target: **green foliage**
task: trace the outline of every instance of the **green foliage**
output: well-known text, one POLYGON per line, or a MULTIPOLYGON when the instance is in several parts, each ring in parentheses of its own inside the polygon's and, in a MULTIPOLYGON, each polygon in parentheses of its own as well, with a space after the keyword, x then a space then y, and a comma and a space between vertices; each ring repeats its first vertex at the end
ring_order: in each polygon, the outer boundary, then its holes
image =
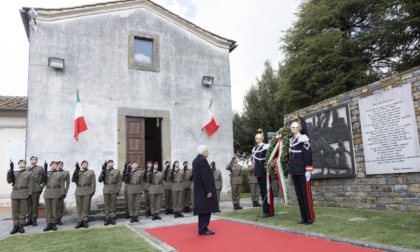
POLYGON ((420 49, 419 45, 420 33, 420 5, 419 1, 401 0, 308 0, 301 4, 298 14, 298 19, 282 38, 283 44, 281 48, 286 56, 284 63, 279 71, 284 81, 281 89, 276 94, 276 99, 283 103, 284 112, 288 113, 313 104, 376 81, 380 78, 389 76, 397 72, 409 69, 420 64, 420 49))
POLYGON ((281 79, 278 71, 274 70, 269 61, 265 62, 265 69, 260 79, 257 79, 257 83, 248 90, 244 98, 244 111, 242 114, 236 113, 233 114, 233 126, 234 148, 235 153, 243 157, 250 155, 251 151, 254 146, 254 137, 258 129, 262 128, 268 131, 275 131, 283 126, 282 102, 275 101, 274 94, 280 90, 281 83, 281 79))
MULTIPOLYGON (((292 136, 292 134, 289 127, 281 127, 276 133, 281 134, 282 138, 282 149, 281 162, 283 170, 285 177, 288 173, 289 163, 290 162, 289 155, 289 151, 290 139, 292 136)), ((266 160, 267 165, 266 168, 269 172, 272 177, 277 179, 278 178, 277 173, 275 166, 276 161, 278 157, 278 152, 276 155, 270 163, 268 163, 269 158, 277 142, 274 136, 271 140, 270 146, 267 151, 266 160)))

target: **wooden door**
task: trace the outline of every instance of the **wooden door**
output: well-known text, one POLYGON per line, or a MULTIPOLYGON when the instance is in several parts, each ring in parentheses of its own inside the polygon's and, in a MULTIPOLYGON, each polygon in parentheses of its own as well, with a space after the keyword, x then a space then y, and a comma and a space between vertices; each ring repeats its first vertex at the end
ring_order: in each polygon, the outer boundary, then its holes
POLYGON ((126 133, 127 150, 126 155, 127 161, 137 161, 140 167, 145 167, 145 127, 144 118, 126 117, 126 133))

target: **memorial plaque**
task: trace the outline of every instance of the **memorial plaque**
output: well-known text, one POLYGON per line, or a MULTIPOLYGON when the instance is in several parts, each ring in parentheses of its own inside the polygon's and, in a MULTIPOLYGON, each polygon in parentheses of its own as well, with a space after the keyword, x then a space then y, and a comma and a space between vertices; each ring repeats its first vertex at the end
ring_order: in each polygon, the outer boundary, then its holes
POLYGON ((6 173, 10 168, 10 161, 11 159, 14 163, 14 169, 18 170, 18 161, 22 159, 25 160, 25 140, 23 139, 11 139, 7 140, 7 153, 4 167, 6 168, 6 173))
POLYGON ((388 91, 384 91, 359 100, 359 109, 363 143, 366 171, 367 175, 377 174, 420 172, 420 152, 416 119, 411 88, 411 84, 407 84, 388 91))
POLYGON ((312 173, 312 178, 325 178, 348 177, 355 177, 355 170, 353 148, 352 130, 349 112, 348 104, 344 104, 321 112, 309 115, 304 117, 308 130, 308 136, 310 141, 313 159, 313 165, 314 169, 312 173))

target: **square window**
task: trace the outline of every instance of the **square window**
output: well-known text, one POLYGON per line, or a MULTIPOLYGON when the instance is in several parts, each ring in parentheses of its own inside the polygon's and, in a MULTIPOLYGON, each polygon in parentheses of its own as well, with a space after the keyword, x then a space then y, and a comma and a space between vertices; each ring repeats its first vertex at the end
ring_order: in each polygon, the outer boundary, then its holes
POLYGON ((136 36, 134 43, 134 51, 135 55, 134 56, 134 60, 135 64, 139 65, 152 66, 154 62, 153 44, 153 40, 151 39, 137 38, 136 36))
POLYGON ((129 69, 146 71, 160 72, 160 40, 159 36, 142 33, 131 31, 128 37, 128 65, 129 69))

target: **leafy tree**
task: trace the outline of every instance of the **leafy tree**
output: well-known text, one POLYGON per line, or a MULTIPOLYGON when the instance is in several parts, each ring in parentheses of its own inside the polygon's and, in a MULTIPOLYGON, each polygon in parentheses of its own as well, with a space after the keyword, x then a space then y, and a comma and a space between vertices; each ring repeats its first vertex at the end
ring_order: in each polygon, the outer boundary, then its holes
POLYGON ((234 146, 235 153, 244 156, 249 155, 254 145, 254 137, 259 128, 274 132, 283 126, 282 102, 276 101, 275 102, 274 95, 280 89, 281 83, 281 79, 278 70, 273 69, 270 62, 266 60, 265 64, 265 68, 260 79, 248 90, 244 98, 244 111, 242 114, 236 113, 233 114, 233 124, 234 146))
POLYGON ((420 52, 419 48, 420 30, 420 1, 405 0, 308 0, 301 4, 296 23, 287 31, 282 39, 284 44, 281 48, 285 53, 286 57, 280 72, 284 83, 280 91, 276 93, 277 100, 282 101, 285 112, 290 112, 316 103, 375 81, 382 77, 386 77, 400 71, 406 70, 420 64, 420 52))

